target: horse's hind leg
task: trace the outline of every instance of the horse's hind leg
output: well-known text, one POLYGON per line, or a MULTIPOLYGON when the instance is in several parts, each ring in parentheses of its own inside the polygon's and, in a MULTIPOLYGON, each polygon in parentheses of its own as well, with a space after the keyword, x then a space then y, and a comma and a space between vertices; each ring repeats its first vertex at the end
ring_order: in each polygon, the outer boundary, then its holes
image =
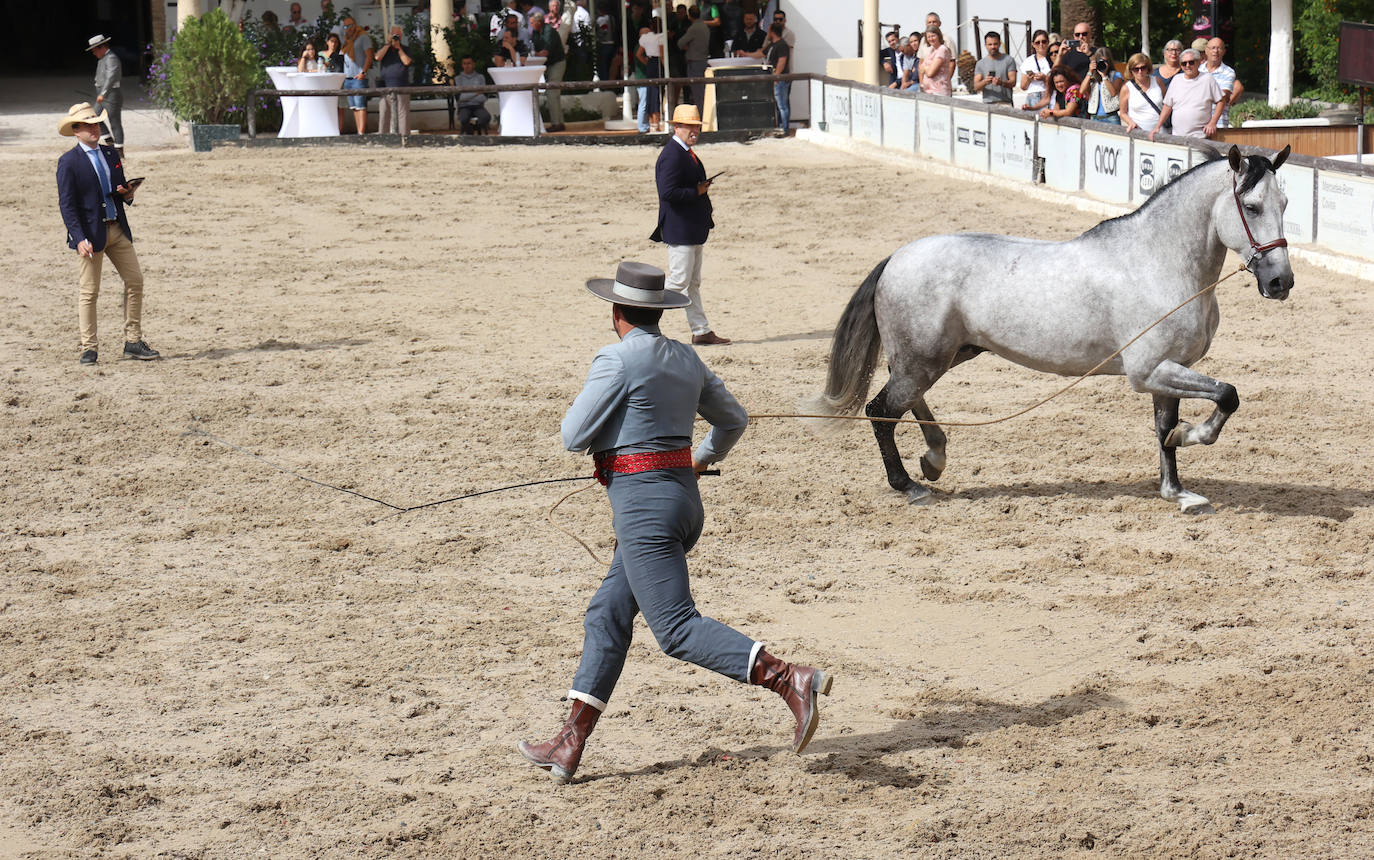
MULTIPOLYGON (((906 470, 895 442, 895 432, 896 424, 890 421, 873 421, 872 426, 887 475, 888 482, 892 488, 907 495, 909 504, 924 504, 930 500, 930 491, 912 479, 906 470)), ((906 410, 905 404, 893 404, 890 394, 893 380, 889 381, 866 406, 865 413, 871 418, 899 418, 906 410)))

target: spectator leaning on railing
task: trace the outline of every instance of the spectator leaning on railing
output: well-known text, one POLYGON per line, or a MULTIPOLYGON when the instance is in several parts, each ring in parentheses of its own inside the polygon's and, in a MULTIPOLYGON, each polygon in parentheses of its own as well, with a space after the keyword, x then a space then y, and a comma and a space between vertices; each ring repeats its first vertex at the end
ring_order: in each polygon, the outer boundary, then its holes
POLYGON ((981 92, 984 103, 1012 104, 1012 90, 1016 81, 1016 62, 1001 52, 1001 36, 995 32, 990 32, 985 37, 986 56, 976 62, 973 86, 974 92, 981 92))
MULTIPOLYGON (((1172 79, 1164 96, 1159 126, 1172 122, 1172 133, 1181 136, 1212 138, 1222 113, 1226 106, 1227 98, 1214 78, 1200 73, 1201 55, 1189 48, 1180 54, 1180 65, 1183 71, 1172 79)), ((1157 126, 1149 135, 1152 141, 1160 130, 1157 126)))
POLYGON ((1138 129, 1147 134, 1153 132, 1158 125, 1164 93, 1158 81, 1152 74, 1152 65, 1148 56, 1138 52, 1128 60, 1129 81, 1120 91, 1120 118, 1127 131, 1138 129))

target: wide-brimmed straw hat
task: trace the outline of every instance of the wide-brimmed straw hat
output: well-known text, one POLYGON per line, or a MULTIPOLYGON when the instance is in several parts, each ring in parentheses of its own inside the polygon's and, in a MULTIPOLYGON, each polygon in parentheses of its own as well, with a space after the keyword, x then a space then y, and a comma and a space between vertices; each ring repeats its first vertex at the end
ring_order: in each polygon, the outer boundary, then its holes
POLYGON ((59 134, 63 136, 74 136, 75 132, 72 127, 75 123, 83 123, 97 125, 108 121, 107 113, 103 112, 97 114, 91 104, 87 102, 72 105, 66 117, 62 120, 59 126, 59 134))
POLYGON ((679 104, 675 109, 671 121, 672 124, 690 125, 701 126, 702 122, 700 114, 697 107, 691 104, 679 104))
POLYGON ((101 34, 91 37, 88 41, 88 46, 85 50, 90 51, 111 41, 112 37, 101 34))
POLYGON ((618 304, 638 307, 667 309, 685 307, 691 303, 687 296, 665 289, 665 273, 661 269, 645 263, 626 261, 619 263, 615 279, 601 278, 590 279, 586 283, 587 289, 599 298, 618 304))

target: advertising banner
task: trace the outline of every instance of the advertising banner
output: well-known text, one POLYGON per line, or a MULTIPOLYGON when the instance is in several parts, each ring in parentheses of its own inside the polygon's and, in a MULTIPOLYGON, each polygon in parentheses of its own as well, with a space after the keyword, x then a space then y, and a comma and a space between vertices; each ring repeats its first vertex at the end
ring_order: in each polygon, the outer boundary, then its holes
POLYGON ((931 101, 922 101, 918 110, 918 151, 923 156, 941 161, 948 162, 952 161, 952 132, 951 109, 947 105, 931 101))
POLYGON ((989 136, 990 169, 993 174, 1018 180, 1030 182, 1034 179, 1034 151, 1035 121, 1008 117, 993 113, 990 117, 989 136))
POLYGON ((1190 151, 1184 147, 1153 143, 1143 139, 1135 139, 1131 178, 1133 200, 1137 205, 1188 169, 1190 151))
POLYGON ((852 88, 850 101, 851 123, 851 134, 854 138, 864 140, 878 146, 882 145, 881 95, 873 92, 852 88))
POLYGON ((1084 164, 1083 185, 1086 192, 1096 198, 1120 204, 1128 204, 1131 199, 1131 139, 1124 135, 1116 135, 1084 131, 1083 136, 1083 150, 1084 164))
POLYGON ((916 148, 916 131, 917 103, 916 99, 885 95, 882 99, 882 111, 883 147, 910 152, 914 152, 916 148))
POLYGON ((1279 182, 1280 187, 1288 198, 1288 203, 1284 217, 1284 236, 1294 243, 1312 243, 1315 238, 1315 169, 1286 163, 1275 175, 1279 182))
POLYGON ((1058 125, 1052 122, 1041 122, 1038 131, 1038 156, 1044 159, 1045 173, 1045 184, 1058 190, 1074 192, 1080 190, 1080 177, 1082 142, 1082 135, 1078 128, 1058 125))
MULTIPOLYGON (((1328 172, 1319 172, 1317 179, 1317 239, 1320 244, 1337 251, 1366 259, 1374 259, 1374 180, 1328 172)), ((1288 170, 1286 166, 1279 171, 1288 170)))
POLYGON ((827 83, 824 88, 825 106, 825 113, 827 125, 827 133, 843 136, 850 136, 850 88, 846 86, 839 86, 827 83))
POLYGON ((989 171, 990 160, 988 143, 989 113, 983 110, 973 111, 954 108, 952 114, 954 129, 953 158, 955 164, 984 173, 989 171))

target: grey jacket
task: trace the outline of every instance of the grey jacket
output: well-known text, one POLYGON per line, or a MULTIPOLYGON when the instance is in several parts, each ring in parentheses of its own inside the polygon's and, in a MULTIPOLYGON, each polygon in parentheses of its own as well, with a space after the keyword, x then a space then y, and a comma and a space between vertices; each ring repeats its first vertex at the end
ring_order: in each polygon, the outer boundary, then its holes
POLYGON ((685 59, 690 62, 704 61, 708 59, 709 55, 710 29, 703 20, 698 20, 690 25, 685 33, 678 40, 678 48, 684 52, 685 59))
POLYGON ((122 72, 122 64, 112 49, 106 52, 98 61, 94 82, 95 89, 97 96, 108 98, 112 90, 120 87, 122 72))
POLYGON ((690 346, 665 338, 657 326, 640 326, 629 331, 621 342, 601 348, 594 360, 584 387, 562 421, 562 442, 569 451, 630 453, 673 450, 690 445, 695 417, 699 414, 713 426, 694 452, 695 460, 706 465, 722 459, 744 433, 749 415, 690 346))

